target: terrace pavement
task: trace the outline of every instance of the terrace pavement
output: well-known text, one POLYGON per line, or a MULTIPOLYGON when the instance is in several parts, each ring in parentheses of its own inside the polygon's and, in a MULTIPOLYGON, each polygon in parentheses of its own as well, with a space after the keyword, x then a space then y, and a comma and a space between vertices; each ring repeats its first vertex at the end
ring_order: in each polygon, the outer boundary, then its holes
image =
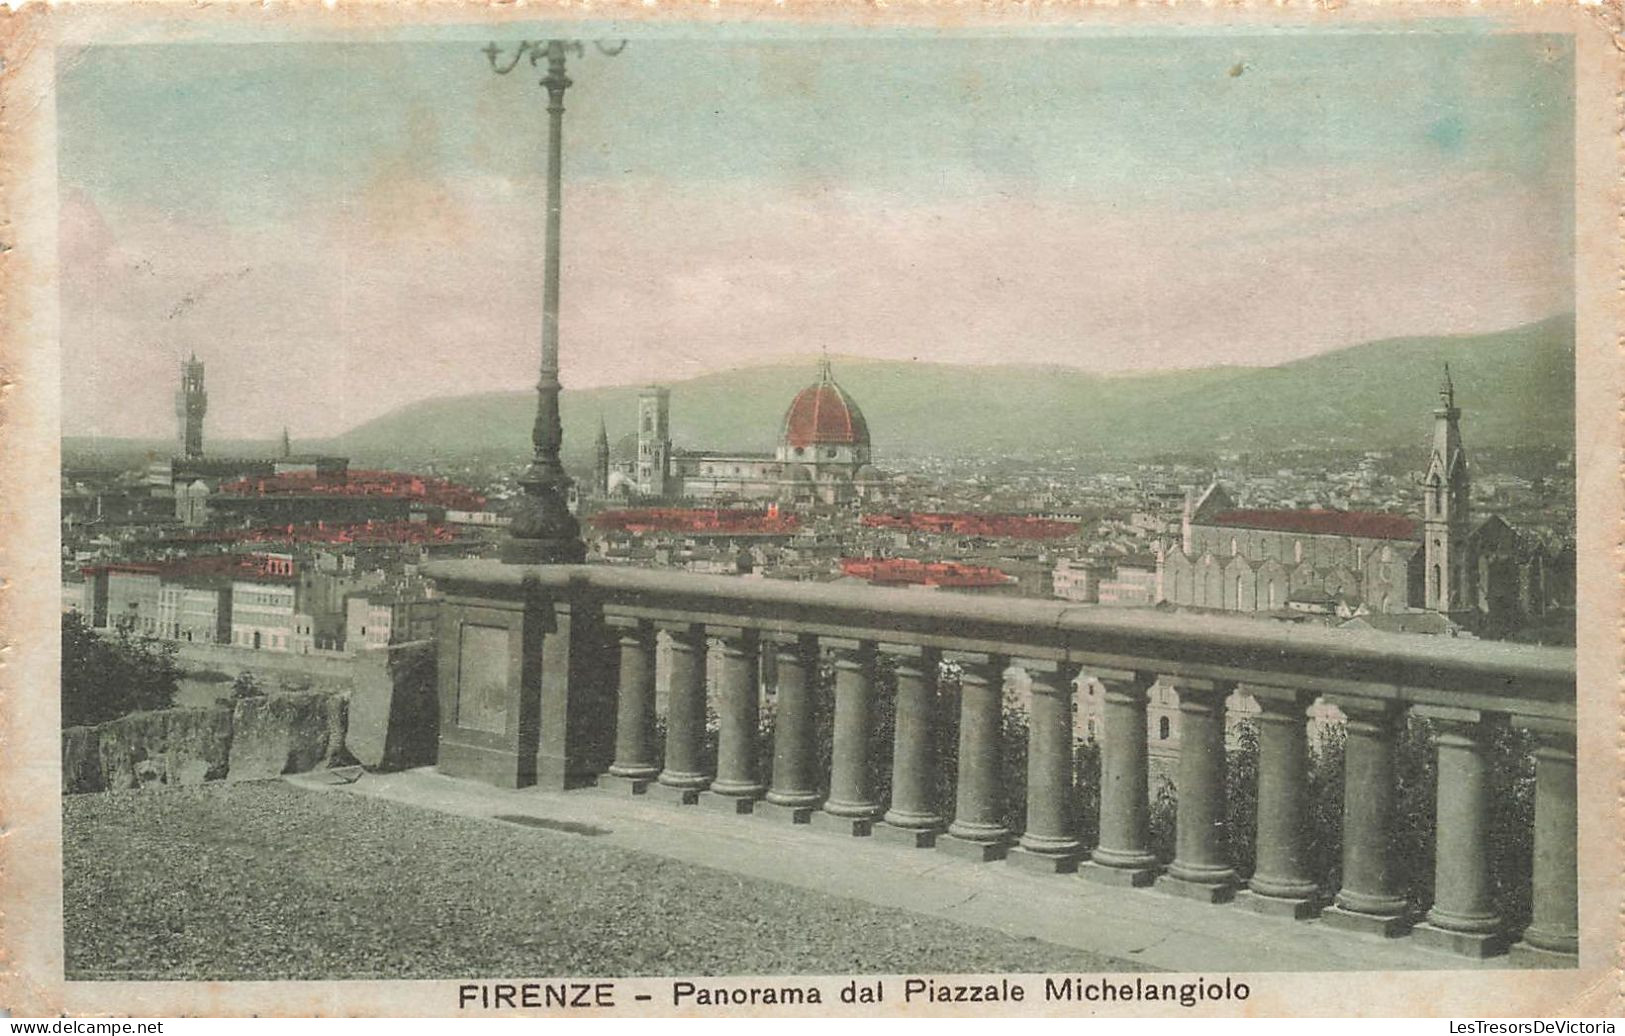
POLYGON ((920 850, 747 816, 730 816, 695 807, 680 807, 607 788, 554 792, 533 788, 509 790, 440 775, 431 767, 395 773, 364 775, 352 784, 340 784, 321 771, 283 778, 312 791, 362 795, 472 818, 525 817, 558 831, 576 827, 607 844, 726 872, 930 916, 1173 971, 1219 973, 1364 970, 1450 971, 1508 967, 1505 957, 1481 962, 1429 950, 1404 939, 1390 940, 1331 929, 1319 923, 1259 915, 1237 905, 1208 905, 1152 890, 1128 890, 1064 875, 1040 876, 1000 863, 977 864, 933 850, 920 850))

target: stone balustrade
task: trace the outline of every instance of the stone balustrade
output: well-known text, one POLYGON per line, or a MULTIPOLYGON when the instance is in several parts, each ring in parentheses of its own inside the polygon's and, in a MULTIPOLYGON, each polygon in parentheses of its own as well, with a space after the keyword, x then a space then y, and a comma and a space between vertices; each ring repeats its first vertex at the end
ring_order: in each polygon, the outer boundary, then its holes
POLYGON ((1572 651, 1081 606, 1060 602, 783 583, 591 566, 518 566, 455 560, 426 567, 442 589, 440 772, 502 785, 565 788, 596 783, 672 800, 960 855, 1175 894, 1385 936, 1400 936, 1471 957, 1504 952, 1513 936, 1496 913, 1490 858, 1490 738, 1509 722, 1536 736, 1533 917, 1513 950, 1530 964, 1573 966, 1578 948, 1574 656, 1572 651), (1399 739, 1409 714, 1427 716, 1436 733, 1435 898, 1424 917, 1413 917, 1392 857, 1399 739), (1345 715, 1341 885, 1326 904, 1308 862, 1308 709, 1317 700, 1330 701, 1345 715), (1226 702, 1238 688, 1258 703, 1258 801, 1254 870, 1244 883, 1225 854, 1226 702), (1147 724, 1148 691, 1158 682, 1177 691, 1180 729, 1174 855, 1165 868, 1151 849, 1147 724), (1077 829, 1072 688, 1081 673, 1104 685, 1098 834, 1088 847, 1077 829), (1014 666, 1029 680, 1025 789, 1002 788, 1001 731, 1007 669, 1014 666), (937 801, 937 739, 945 723, 958 723, 953 801, 937 801), (834 671, 828 771, 816 757, 822 666, 834 671), (669 639, 664 745, 654 744, 657 634, 669 639), (768 652, 778 673, 771 735, 762 734, 759 672, 768 652), (895 675, 894 730, 875 730, 880 668, 895 675), (714 760, 707 760, 707 657, 719 651, 714 760), (890 796, 882 801, 874 785, 876 743, 890 745, 890 796), (1008 830, 1004 803, 1012 792, 1025 794, 1025 830, 1008 830), (938 694, 947 662, 958 694, 938 694))

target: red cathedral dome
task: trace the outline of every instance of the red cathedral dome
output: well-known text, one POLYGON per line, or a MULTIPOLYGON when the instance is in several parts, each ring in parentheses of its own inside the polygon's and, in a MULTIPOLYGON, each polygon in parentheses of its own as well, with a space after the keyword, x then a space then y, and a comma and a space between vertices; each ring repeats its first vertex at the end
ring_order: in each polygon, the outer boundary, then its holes
POLYGON ((793 448, 817 445, 846 445, 869 446, 870 440, 867 424, 857 404, 831 377, 828 361, 821 363, 819 380, 800 391, 791 403, 784 421, 782 441, 793 448))

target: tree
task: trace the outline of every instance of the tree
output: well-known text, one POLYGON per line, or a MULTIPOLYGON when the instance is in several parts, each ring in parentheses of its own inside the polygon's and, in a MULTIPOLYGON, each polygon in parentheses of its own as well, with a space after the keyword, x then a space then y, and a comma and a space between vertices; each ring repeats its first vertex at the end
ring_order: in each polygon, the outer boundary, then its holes
POLYGON ((238 674, 232 684, 232 700, 253 697, 265 696, 265 692, 260 686, 257 679, 252 673, 245 671, 238 674))
POLYGON ((62 726, 94 725, 137 711, 172 708, 181 671, 176 658, 176 646, 138 635, 123 629, 110 638, 96 634, 78 614, 67 614, 62 619, 62 726))

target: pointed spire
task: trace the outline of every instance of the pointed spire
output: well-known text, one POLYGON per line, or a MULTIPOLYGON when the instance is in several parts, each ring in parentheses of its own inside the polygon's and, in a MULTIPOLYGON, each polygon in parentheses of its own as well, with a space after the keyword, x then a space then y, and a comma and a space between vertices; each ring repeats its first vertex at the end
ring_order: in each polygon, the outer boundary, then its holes
POLYGON ((597 435, 597 442, 601 444, 608 444, 607 428, 602 413, 600 415, 599 427, 597 435))
POLYGON ((1449 408, 1453 407, 1453 385, 1447 361, 1443 366, 1443 373, 1439 390, 1441 401, 1444 407, 1449 408))
POLYGON ((292 456, 291 445, 291 441, 288 428, 285 424, 282 431, 281 444, 282 456, 285 458, 292 456))

